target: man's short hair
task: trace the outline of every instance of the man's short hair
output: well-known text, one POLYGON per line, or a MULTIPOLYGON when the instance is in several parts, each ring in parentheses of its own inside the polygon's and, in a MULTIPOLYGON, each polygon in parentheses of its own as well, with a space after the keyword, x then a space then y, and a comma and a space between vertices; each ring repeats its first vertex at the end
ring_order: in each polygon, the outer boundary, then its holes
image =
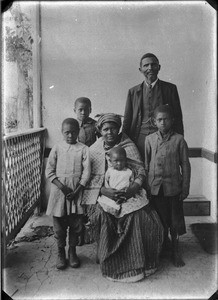
POLYGON ((142 65, 142 61, 143 59, 148 57, 152 57, 156 59, 159 65, 159 60, 158 59, 154 54, 150 53, 147 53, 143 55, 140 60, 140 68, 142 65))
POLYGON ((173 119, 174 115, 173 117, 173 113, 171 107, 167 104, 165 105, 161 105, 157 107, 154 111, 154 114, 153 115, 155 119, 157 115, 159 113, 167 113, 170 118, 173 119))
POLYGON ((87 104, 91 109, 91 100, 89 98, 85 97, 80 97, 76 99, 74 104, 74 108, 76 108, 76 106, 78 103, 82 103, 87 104))

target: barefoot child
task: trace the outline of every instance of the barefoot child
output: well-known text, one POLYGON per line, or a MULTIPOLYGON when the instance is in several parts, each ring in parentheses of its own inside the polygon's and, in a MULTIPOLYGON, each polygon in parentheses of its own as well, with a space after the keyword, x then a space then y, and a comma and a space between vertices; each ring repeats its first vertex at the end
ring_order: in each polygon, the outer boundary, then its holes
POLYGON ((125 216, 129 213, 133 211, 133 205, 135 210, 137 210, 144 206, 148 201, 147 199, 145 190, 140 189, 140 193, 128 199, 124 198, 124 193, 131 184, 135 181, 135 176, 134 169, 127 167, 127 161, 126 152, 124 148, 118 146, 111 149, 109 153, 109 160, 108 158, 109 167, 105 174, 105 188, 117 189, 117 198, 113 200, 103 195, 99 196, 98 200, 97 200, 103 209, 105 211, 115 216, 117 220, 117 232, 119 235, 123 233, 124 230, 123 225, 125 220, 125 216))
POLYGON ((62 133, 64 141, 54 146, 50 152, 46 168, 46 175, 51 182, 51 190, 46 214, 53 216, 53 226, 58 249, 58 255, 56 265, 57 269, 64 269, 66 266, 66 256, 65 251, 67 232, 69 226, 69 246, 68 255, 69 263, 72 268, 76 268, 80 266, 80 261, 76 253, 76 247, 80 233, 83 227, 82 217, 83 215, 83 210, 81 204, 82 193, 83 189, 90 177, 90 167, 89 148, 85 145, 76 141, 79 133, 79 126, 78 121, 72 118, 68 118, 63 121, 62 126, 62 133))
POLYGON ((188 146, 182 135, 176 133, 172 130, 173 118, 169 105, 161 105, 154 110, 154 118, 158 131, 146 137, 145 144, 145 167, 148 180, 147 184, 148 192, 151 196, 151 202, 158 213, 164 227, 165 239, 165 246, 168 239, 168 232, 169 228, 172 242, 172 256, 173 262, 176 267, 180 267, 185 265, 183 260, 179 251, 179 235, 186 233, 183 209, 183 200, 189 195, 190 177, 191 169, 188 154, 188 146))

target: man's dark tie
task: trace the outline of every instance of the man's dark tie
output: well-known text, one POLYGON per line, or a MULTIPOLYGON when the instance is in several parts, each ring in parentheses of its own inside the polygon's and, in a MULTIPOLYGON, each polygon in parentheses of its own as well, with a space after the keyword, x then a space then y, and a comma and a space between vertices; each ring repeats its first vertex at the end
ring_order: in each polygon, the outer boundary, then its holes
POLYGON ((152 86, 150 83, 148 86, 148 97, 149 103, 151 101, 152 95, 152 86))
POLYGON ((148 88, 149 94, 153 93, 152 92, 152 85, 150 84, 149 83, 148 88))
POLYGON ((152 86, 150 83, 148 86, 148 97, 149 111, 149 119, 151 120, 152 115, 153 115, 152 100, 152 86))

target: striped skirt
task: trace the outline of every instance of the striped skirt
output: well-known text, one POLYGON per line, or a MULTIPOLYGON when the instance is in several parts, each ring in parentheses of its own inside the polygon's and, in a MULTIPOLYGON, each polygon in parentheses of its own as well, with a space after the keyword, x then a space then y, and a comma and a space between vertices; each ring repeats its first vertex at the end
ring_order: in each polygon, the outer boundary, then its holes
POLYGON ((117 225, 118 219, 108 213, 104 212, 102 208, 97 204, 92 214, 90 214, 90 220, 95 233, 95 239, 98 245, 98 258, 99 258, 102 275, 108 279, 115 281, 128 282, 132 282, 137 281, 155 272, 158 265, 161 248, 163 241, 163 228, 157 213, 148 205, 139 210, 129 214, 124 217, 123 228, 123 232, 121 235, 117 233, 117 225))

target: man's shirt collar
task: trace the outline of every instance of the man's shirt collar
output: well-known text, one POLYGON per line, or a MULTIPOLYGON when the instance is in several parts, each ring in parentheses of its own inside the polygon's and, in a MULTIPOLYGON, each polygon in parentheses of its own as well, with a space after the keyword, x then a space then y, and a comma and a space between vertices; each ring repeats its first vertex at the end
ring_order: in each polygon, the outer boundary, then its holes
MULTIPOLYGON (((158 80, 158 78, 152 83, 151 82, 152 89, 154 87, 158 80)), ((150 85, 145 81, 144 81, 147 87, 148 86, 150 85)))

